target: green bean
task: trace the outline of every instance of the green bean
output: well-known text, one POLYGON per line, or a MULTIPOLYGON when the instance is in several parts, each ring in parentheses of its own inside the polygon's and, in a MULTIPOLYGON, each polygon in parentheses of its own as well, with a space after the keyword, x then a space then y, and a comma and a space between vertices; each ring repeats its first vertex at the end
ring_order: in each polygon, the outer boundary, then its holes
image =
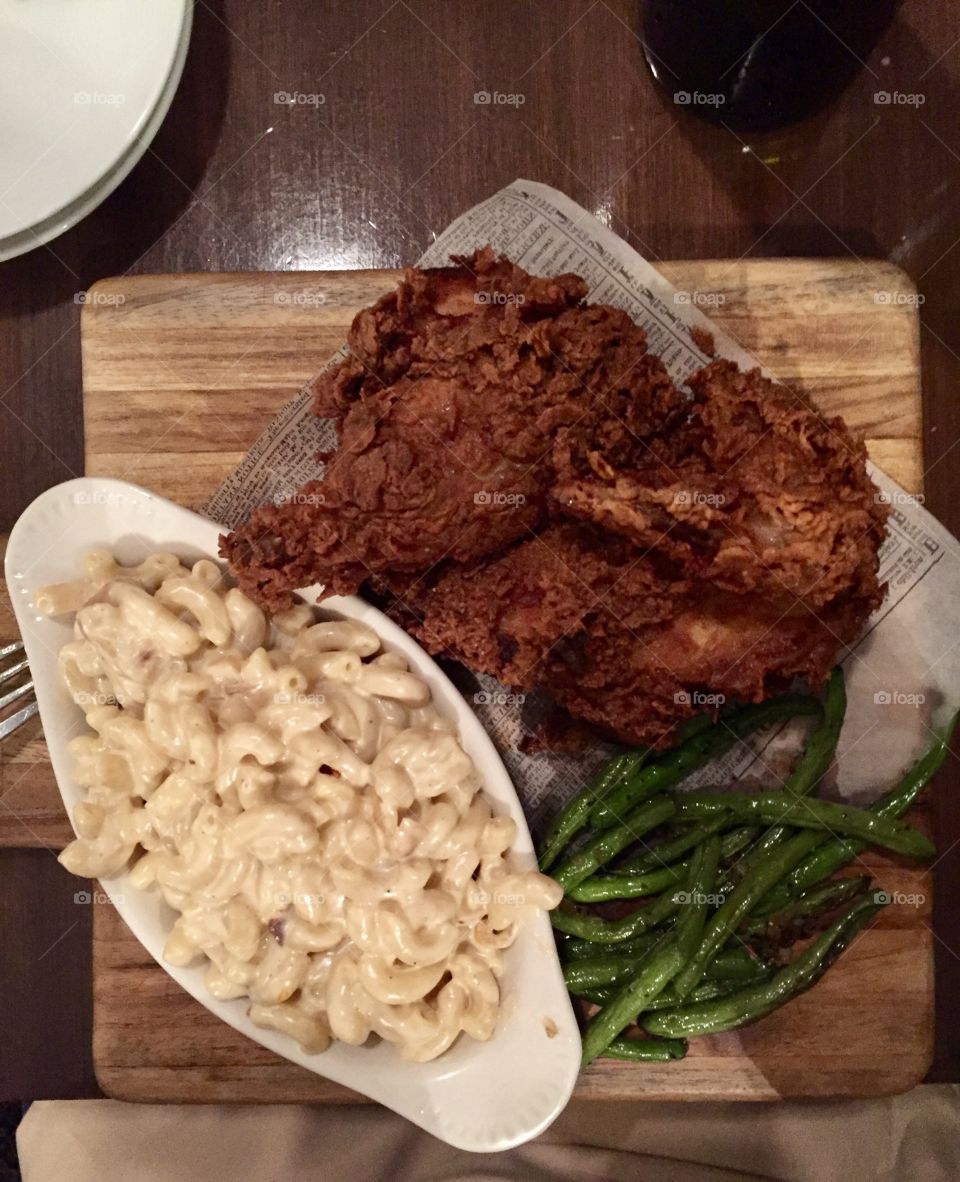
POLYGON ((605 764, 586 788, 569 802, 554 820, 543 840, 539 861, 540 871, 544 871, 554 862, 573 837, 586 823, 591 808, 626 777, 635 773, 641 768, 648 755, 649 751, 632 751, 624 753, 605 764))
POLYGON ((796 796, 804 796, 813 791, 833 762, 846 711, 846 695, 844 674, 841 666, 835 666, 827 681, 824 693, 822 717, 807 742, 784 786, 785 791, 796 796))
POLYGON ((895 787, 882 796, 875 806, 878 815, 898 817, 902 815, 913 803, 945 761, 954 732, 960 720, 960 710, 957 710, 943 725, 934 729, 934 738, 926 750, 895 787))
MULTIPOLYGON (((604 955, 585 958, 568 963, 564 968, 564 980, 569 991, 576 992, 583 988, 601 987, 616 984, 633 975, 645 958, 646 954, 635 956, 625 956, 609 953, 604 955)), ((651 948, 658 942, 653 941, 651 948)))
POLYGON ((675 896, 684 906, 678 918, 675 930, 676 940, 685 964, 692 958, 701 940, 715 885, 720 859, 720 839, 715 835, 711 835, 698 847, 691 862, 685 891, 675 896))
MULTIPOLYGON (((692 990, 687 999, 680 999, 673 986, 669 986, 655 999, 647 1005, 646 1012, 664 1009, 672 1009, 683 1005, 711 1001, 742 989, 744 985, 743 980, 722 980, 706 979, 692 990)), ((769 977, 769 969, 764 974, 769 977)), ((614 991, 608 989, 608 995, 614 991)))
POLYGON ((705 973, 704 980, 727 981, 748 981, 763 975, 767 970, 767 964, 745 946, 741 945, 723 950, 715 956, 705 973))
POLYGON ((674 784, 728 749, 737 741, 764 725, 802 714, 821 714, 821 705, 817 699, 804 695, 788 695, 764 703, 743 707, 706 729, 700 731, 622 782, 589 811, 589 821, 595 829, 605 829, 617 824, 621 816, 639 800, 674 784))
POLYGON ((783 793, 723 793, 689 792, 675 794, 679 815, 689 817, 710 815, 725 809, 732 815, 744 820, 757 818, 778 824, 784 822, 796 828, 822 830, 858 838, 902 854, 926 861, 935 855, 935 847, 926 836, 904 822, 845 804, 817 799, 800 799, 789 803, 783 793))
POLYGON ((749 845, 756 837, 758 831, 756 826, 743 826, 725 833, 721 839, 721 858, 725 861, 734 857, 749 845))
POLYGON ((652 1013, 641 1018, 641 1025, 648 1033, 668 1037, 689 1037, 731 1030, 763 1017, 814 984, 837 958, 866 923, 883 905, 868 897, 855 901, 801 956, 777 972, 770 980, 728 995, 715 1001, 652 1013))
MULTIPOLYGON (((677 855, 695 847, 713 833, 721 831, 731 825, 731 819, 723 814, 717 814, 702 823, 690 826, 686 833, 653 848, 646 853, 620 863, 616 868, 616 874, 640 874, 665 864, 671 865, 677 855)), ((738 828, 730 828, 721 836, 721 860, 732 858, 750 843, 758 830, 752 826, 742 826, 738 828)), ((688 866, 690 862, 684 861, 681 865, 688 866)))
MULTIPOLYGON (((787 796, 800 797, 808 796, 820 782, 833 760, 845 716, 846 702, 844 674, 838 665, 833 670, 827 682, 824 696, 822 717, 808 739, 790 775, 782 787, 787 796)), ((738 863, 735 874, 731 872, 723 881, 723 888, 732 889, 738 879, 745 877, 766 851, 783 842, 790 833, 786 825, 774 824, 763 834, 749 854, 738 863)))
POLYGON ((798 920, 805 919, 838 906, 861 892, 870 882, 869 876, 828 881, 823 885, 811 887, 778 912, 769 916, 753 917, 738 930, 741 939, 749 939, 765 935, 770 928, 782 929, 796 924, 798 920))
POLYGON ((684 854, 700 845, 707 837, 729 825, 729 818, 719 815, 696 824, 688 826, 683 832, 652 847, 645 852, 619 864, 615 869, 618 874, 628 874, 641 873, 675 863, 684 854))
POLYGON ((684 1058, 688 1048, 687 1042, 681 1039, 663 1040, 650 1038, 636 1039, 622 1037, 613 1040, 602 1053, 602 1057, 625 1060, 665 1062, 684 1058))
MULTIPOLYGON (((663 936, 651 930, 631 939, 621 941, 607 950, 611 954, 639 957, 652 948, 663 936)), ((598 948, 597 942, 561 934, 563 939, 562 954, 568 961, 593 958, 607 952, 602 948, 598 948)))
POLYGON ((683 955, 672 938, 668 938, 663 946, 651 954, 634 979, 627 983, 607 1005, 596 1013, 588 1022, 583 1035, 582 1050, 582 1065, 586 1066, 607 1048, 610 1044, 672 980, 683 965, 683 955))
MULTIPOLYGON (((689 860, 672 865, 635 874, 594 875, 586 879, 579 885, 567 891, 568 897, 576 902, 593 903, 619 899, 641 898, 658 894, 669 887, 684 880, 691 864, 689 860)), ((720 849, 721 857, 734 856, 750 839, 755 832, 754 827, 742 827, 736 830, 732 830, 721 839, 720 849)))
MULTIPOLYGON (((600 990, 617 985, 634 975, 651 950, 662 941, 662 936, 652 935, 642 953, 630 955, 611 953, 575 960, 564 965, 564 978, 568 991, 579 996, 586 996, 584 990, 600 990)), ((763 975, 766 971, 766 964, 744 947, 721 951, 710 966, 704 984, 723 985, 733 982, 740 984, 763 975)))
MULTIPOLYGON (((661 1009, 673 1009, 685 1004, 690 1004, 713 1000, 743 989, 744 980, 720 980, 706 979, 691 992, 687 999, 681 999, 672 986, 668 986, 658 997, 647 1003, 645 1013, 661 1009)), ((583 986, 569 991, 576 996, 601 1006, 609 1003, 618 991, 618 986, 583 986)), ((762 977, 769 978, 770 970, 768 969, 750 980, 753 984, 762 977)))
POLYGON ((622 822, 614 828, 598 834, 553 872, 552 876, 567 892, 577 886, 602 866, 614 858, 637 839, 673 816, 676 810, 676 804, 668 797, 662 796, 644 802, 629 812, 622 822))
POLYGON ((637 898, 658 894, 669 887, 685 881, 690 865, 688 861, 634 875, 622 874, 602 876, 594 875, 567 891, 568 897, 575 901, 584 903, 637 898))
POLYGON ((597 916, 571 909, 558 908, 550 912, 551 923, 557 930, 604 945, 610 945, 631 939, 657 926, 673 916, 680 909, 669 891, 657 897, 651 902, 619 920, 605 920, 597 916))
POLYGON ((605 1005, 617 994, 618 986, 579 986, 568 991, 575 996, 601 1006, 605 1005))
POLYGON ((727 867, 718 880, 717 889, 720 894, 730 894, 739 882, 762 860, 767 851, 781 844, 783 828, 775 825, 761 834, 759 827, 753 827, 753 845, 747 854, 732 866, 727 867))
POLYGON ((713 915, 707 925, 701 944, 678 977, 675 986, 679 995, 685 997, 699 982, 725 942, 747 917, 760 899, 808 853, 815 835, 808 833, 801 833, 767 853, 764 861, 756 866, 750 876, 744 879, 713 915))
MULTIPOLYGON (((847 839, 833 839, 824 837, 818 844, 818 848, 763 900, 757 916, 772 914, 781 909, 794 897, 805 889, 823 880, 847 864, 865 848, 866 842, 847 839)), ((923 754, 895 786, 870 806, 871 811, 882 817, 898 818, 906 812, 942 765, 950 748, 951 738, 960 717, 959 710, 943 725, 934 730, 934 739, 923 754)))
MULTIPOLYGON (((756 826, 744 826, 728 832, 722 840, 721 856, 724 861, 728 861, 755 842, 761 829, 756 826)), ((723 867, 718 875, 716 887, 716 893, 726 896, 733 891, 743 875, 734 871, 745 859, 723 867)))

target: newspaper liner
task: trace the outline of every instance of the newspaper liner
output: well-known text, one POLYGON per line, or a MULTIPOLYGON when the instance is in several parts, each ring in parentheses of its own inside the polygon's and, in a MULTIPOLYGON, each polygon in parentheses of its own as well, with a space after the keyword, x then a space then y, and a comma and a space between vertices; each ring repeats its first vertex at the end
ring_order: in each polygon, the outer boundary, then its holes
MULTIPOLYGON (((881 552, 880 578, 888 584, 887 598, 868 623, 859 642, 842 658, 848 686, 848 710, 839 746, 839 772, 827 789, 842 798, 863 801, 877 797, 924 748, 932 728, 960 699, 960 550, 955 539, 904 490, 871 465, 871 475, 892 508, 888 536, 881 552)), ((442 233, 419 260, 421 266, 437 266, 488 243, 528 271, 542 276, 574 271, 588 281, 591 300, 625 309, 647 332, 650 345, 678 384, 710 359, 700 348, 701 329, 711 333, 716 353, 751 369, 758 362, 718 329, 693 304, 675 300, 676 290, 630 246, 562 193, 539 183, 519 180, 463 214, 442 233)), ((486 675, 475 675, 457 666, 450 671, 499 748, 533 827, 538 830, 582 786, 614 748, 602 744, 584 755, 523 754, 519 745, 545 707, 539 696, 516 694, 486 675)), ((310 414, 310 383, 273 421, 204 509, 210 517, 232 528, 240 524, 257 505, 293 498, 299 485, 322 474, 314 455, 335 445, 333 425, 310 414)), ((799 722, 763 731, 685 782, 685 786, 742 783, 780 784, 805 727, 799 722)))

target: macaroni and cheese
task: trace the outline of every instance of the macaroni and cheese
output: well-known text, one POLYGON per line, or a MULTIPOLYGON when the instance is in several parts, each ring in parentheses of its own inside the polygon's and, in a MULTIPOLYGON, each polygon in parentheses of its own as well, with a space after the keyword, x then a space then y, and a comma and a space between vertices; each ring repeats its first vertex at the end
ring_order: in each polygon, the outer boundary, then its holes
POLYGON ((155 554, 136 567, 121 567, 106 550, 88 555, 86 578, 38 591, 36 605, 49 613, 75 612, 75 637, 59 654, 61 673, 91 730, 70 743, 85 798, 73 813, 77 836, 59 859, 76 875, 109 877, 127 871, 135 888, 156 887, 178 915, 163 949, 166 961, 181 966, 206 960, 205 986, 218 999, 249 997, 252 1022, 290 1035, 308 1052, 322 1052, 333 1039, 362 1045, 372 1034, 396 1044, 404 1058, 423 1062, 443 1053, 463 1032, 478 1040, 492 1037, 498 1014, 503 955, 527 915, 558 905, 562 889, 545 875, 512 869, 507 854, 516 834, 514 821, 494 813, 453 725, 433 705, 429 688, 370 628, 354 620, 325 618, 304 604, 269 618, 237 589, 227 587, 217 564, 203 559, 188 569, 172 554, 155 554))

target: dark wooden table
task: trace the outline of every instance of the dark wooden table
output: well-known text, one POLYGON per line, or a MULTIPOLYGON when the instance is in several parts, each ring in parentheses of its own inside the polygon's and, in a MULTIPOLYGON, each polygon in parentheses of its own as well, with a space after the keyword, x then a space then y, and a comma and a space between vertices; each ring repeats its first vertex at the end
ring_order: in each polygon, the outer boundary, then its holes
MULTIPOLYGON (((152 149, 117 192, 85 222, 49 246, 0 268, 0 529, 6 529, 28 501, 47 486, 83 472, 78 294, 102 277, 129 271, 358 268, 408 264, 455 214, 520 175, 554 184, 600 215, 650 259, 797 255, 888 258, 905 268, 922 292, 925 481, 928 507, 960 534, 960 236, 960 14, 943 0, 909 0, 852 88, 825 114, 788 132, 756 140, 703 124, 662 97, 650 83, 636 32, 639 0, 337 0, 320 6, 313 0, 197 0, 195 33, 181 89, 152 149), (924 96, 921 105, 877 105, 873 95, 880 89, 924 96), (524 95, 523 105, 476 105, 479 89, 524 95), (274 101, 278 93, 324 96, 292 106, 274 101)), ((89 907, 73 906, 74 884, 47 851, 0 853, 0 1099, 96 1095, 90 1059, 89 907)), ((960 839, 956 760, 941 776, 934 803, 939 847, 936 902, 938 1029, 934 1079, 960 1081, 960 839)))

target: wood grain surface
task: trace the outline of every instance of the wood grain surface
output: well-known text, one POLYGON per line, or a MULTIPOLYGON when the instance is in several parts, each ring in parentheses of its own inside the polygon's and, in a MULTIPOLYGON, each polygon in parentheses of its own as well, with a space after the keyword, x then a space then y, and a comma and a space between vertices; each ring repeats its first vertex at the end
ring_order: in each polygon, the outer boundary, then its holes
MULTIPOLYGON (((355 313, 395 285, 396 271, 342 272, 121 277, 100 282, 90 292, 82 317, 86 473, 132 479, 185 504, 201 504, 236 464, 272 416, 343 341, 355 313)), ((713 318, 777 376, 812 395, 826 414, 842 414, 852 429, 865 437, 872 458, 911 491, 919 491, 921 427, 918 326, 915 304, 877 302, 877 293, 912 291, 910 279, 891 263, 844 260, 720 260, 660 263, 661 271, 682 291, 695 293, 714 309, 713 318)))
MULTIPOLYGON (((122 274, 384 268, 408 264, 461 211, 520 176, 555 185, 592 210, 650 259, 783 256, 889 260, 904 269, 918 289, 923 377, 924 482, 927 507, 960 535, 960 278, 958 232, 960 205, 960 10, 939 0, 909 0, 847 91, 822 114, 771 136, 746 136, 700 122, 652 85, 637 32, 638 0, 489 0, 463 5, 443 0, 270 0, 199 0, 183 82, 152 148, 106 203, 69 233, 24 257, 0 265, 0 530, 45 488, 84 470, 79 299, 100 278, 122 274), (523 93, 523 105, 476 107, 471 98, 478 89, 523 93), (923 95, 923 104, 877 106, 878 90, 923 95), (322 105, 277 105, 277 92, 322 93, 322 105)), ((0 750, 0 820, 7 838, 36 848, 0 851, 0 1098, 97 1094, 89 1047, 90 923, 73 917, 73 885, 46 848, 63 839, 63 820, 45 813, 43 748, 35 736, 0 750)), ((935 911, 937 1003, 934 1079, 960 1082, 960 776, 952 759, 931 793, 939 857, 935 911)))
MULTIPOLYGON (((354 313, 394 285, 395 271, 335 273, 145 276, 105 280, 92 289, 82 317, 86 472, 135 480, 185 505, 201 505, 279 409, 342 342, 354 313)), ((863 859, 882 889, 923 902, 893 906, 813 992, 757 1026, 740 1033, 695 1041, 684 1062, 649 1066, 600 1060, 584 1074, 577 1094, 590 1097, 703 1100, 883 1094, 907 1089, 922 1078, 929 1066, 933 1036, 931 888, 925 871, 871 855, 863 859)), ((907 278, 890 264, 824 260, 718 261, 660 264, 677 287, 718 301, 716 319, 764 365, 812 395, 827 414, 839 413, 867 439, 871 455, 900 481, 918 492, 920 395, 916 308, 910 304, 877 303, 875 292, 910 288, 907 278)), ((94 1064, 101 1088, 115 1098, 146 1101, 249 1102, 351 1099, 350 1092, 267 1051, 221 1023, 175 985, 139 945, 108 904, 94 909, 94 1064)))

